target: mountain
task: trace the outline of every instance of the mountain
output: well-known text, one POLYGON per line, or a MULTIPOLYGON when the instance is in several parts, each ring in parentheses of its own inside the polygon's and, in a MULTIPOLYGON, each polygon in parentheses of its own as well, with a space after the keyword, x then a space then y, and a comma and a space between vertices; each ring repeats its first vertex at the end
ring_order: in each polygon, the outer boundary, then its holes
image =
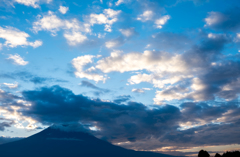
POLYGON ((173 157, 173 156, 162 154, 150 152, 145 152, 130 150, 120 147, 99 139, 89 134, 82 132, 68 132, 53 128, 50 127, 30 137, 17 141, 1 145, 0 146, 0 156, 3 157, 173 157))

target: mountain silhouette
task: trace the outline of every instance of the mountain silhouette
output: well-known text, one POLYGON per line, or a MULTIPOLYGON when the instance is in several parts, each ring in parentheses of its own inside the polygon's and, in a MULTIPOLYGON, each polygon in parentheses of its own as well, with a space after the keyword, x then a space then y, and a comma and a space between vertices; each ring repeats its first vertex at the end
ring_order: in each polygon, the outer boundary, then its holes
POLYGON ((130 150, 117 146, 113 145, 110 143, 99 139, 87 133, 81 132, 71 132, 63 131, 59 129, 50 127, 40 132, 25 139, 13 142, 0 145, 0 156, 3 157, 172 157, 174 156, 163 154, 150 152, 146 152, 130 150))

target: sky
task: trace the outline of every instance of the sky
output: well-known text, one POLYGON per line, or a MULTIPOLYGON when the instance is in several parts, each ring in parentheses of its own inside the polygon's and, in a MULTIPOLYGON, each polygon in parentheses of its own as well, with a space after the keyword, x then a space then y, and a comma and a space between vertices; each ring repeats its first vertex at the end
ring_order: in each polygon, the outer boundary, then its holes
POLYGON ((160 152, 175 155, 195 155, 201 148, 213 153, 229 150, 240 150, 240 107, 238 102, 240 95, 240 0, 95 0, 91 1, 63 0, 0 0, 0 143, 30 136, 52 125, 69 124, 73 130, 85 131, 119 146, 136 150, 160 152))

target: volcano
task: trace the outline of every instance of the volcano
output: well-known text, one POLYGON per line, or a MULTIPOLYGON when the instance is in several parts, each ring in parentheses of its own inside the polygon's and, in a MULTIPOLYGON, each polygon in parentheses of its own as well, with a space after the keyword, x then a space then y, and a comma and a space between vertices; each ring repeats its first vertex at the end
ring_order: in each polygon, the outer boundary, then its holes
POLYGON ((36 134, 24 139, 17 141, 0 145, 0 156, 3 157, 174 157, 169 155, 157 153, 149 152, 136 151, 127 149, 117 146, 113 145, 110 143, 99 139, 87 133, 81 132, 75 132, 63 131, 59 129, 50 127, 36 134))

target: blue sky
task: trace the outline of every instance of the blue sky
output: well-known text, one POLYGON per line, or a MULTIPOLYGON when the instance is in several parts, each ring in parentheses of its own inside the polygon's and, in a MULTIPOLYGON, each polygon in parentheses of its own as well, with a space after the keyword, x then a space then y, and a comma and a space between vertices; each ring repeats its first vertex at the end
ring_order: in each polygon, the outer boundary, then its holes
POLYGON ((94 134, 105 138, 111 142, 131 149, 159 151, 171 154, 194 154, 198 148, 208 149, 209 151, 239 149, 239 116, 240 110, 238 102, 240 91, 240 33, 239 10, 240 4, 238 0, 227 1, 223 0, 109 0, 82 1, 46 0, 0 0, 0 132, 4 140, 11 137, 26 137, 35 133, 50 125, 62 122, 53 119, 61 119, 63 123, 72 123, 81 125, 94 134), (84 107, 83 103, 77 99, 96 105, 90 106, 91 113, 84 116, 77 114, 73 117, 68 107, 84 107), (102 116, 96 117, 90 114, 104 114, 107 109, 112 109, 108 119, 112 118, 112 122, 107 124, 102 116), (114 133, 114 129, 125 126, 121 131, 130 133, 123 136, 114 133), (120 111, 128 113, 127 117, 118 116, 120 111), (67 92, 70 96, 61 97, 62 92, 67 92), (61 118, 62 112, 69 112, 66 117, 61 118), (145 130, 145 135, 139 134, 137 130, 145 130), (200 141, 209 136, 213 137, 208 141, 200 141), (223 136, 213 136, 215 130, 223 136), (224 136, 231 136, 228 139, 217 140, 224 136), (149 116, 137 115, 146 112, 149 116), (64 103, 57 102, 58 96, 64 103), (99 106, 95 104, 100 102, 101 110, 98 110, 99 106), (134 107, 138 112, 131 112, 134 107), (132 120, 133 124, 127 124, 132 120), (148 129, 144 128, 147 123, 148 129), (152 139, 147 142, 148 137, 152 139), (121 110, 117 106, 123 107, 121 110), (184 148, 180 144, 185 144, 184 148))

